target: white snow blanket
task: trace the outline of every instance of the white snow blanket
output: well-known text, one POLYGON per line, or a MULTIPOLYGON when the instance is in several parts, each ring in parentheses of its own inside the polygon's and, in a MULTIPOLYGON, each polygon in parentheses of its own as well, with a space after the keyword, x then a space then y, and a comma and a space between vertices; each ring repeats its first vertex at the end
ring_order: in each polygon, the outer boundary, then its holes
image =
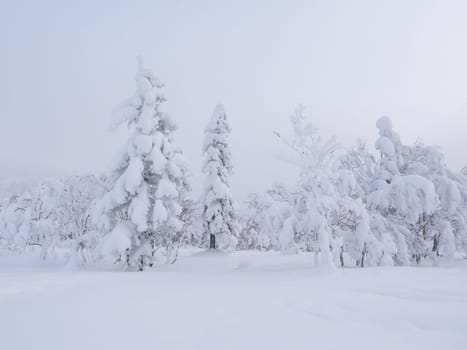
POLYGON ((467 345, 467 261, 444 263, 438 267, 364 268, 327 270, 313 266, 312 254, 286 255, 275 253, 240 252, 230 255, 219 253, 198 253, 181 257, 176 264, 142 272, 114 272, 94 270, 70 270, 48 264, 37 267, 37 260, 4 256, 0 258, 0 348, 7 350, 56 350, 201 349, 205 350, 252 349, 379 349, 464 349, 467 345))

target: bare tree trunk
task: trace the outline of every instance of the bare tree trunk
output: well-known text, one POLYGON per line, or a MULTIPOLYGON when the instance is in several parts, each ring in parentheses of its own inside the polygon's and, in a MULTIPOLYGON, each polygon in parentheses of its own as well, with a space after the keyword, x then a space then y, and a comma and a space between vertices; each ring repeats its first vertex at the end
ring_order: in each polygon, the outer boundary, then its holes
POLYGON ((341 267, 344 267, 344 260, 343 251, 343 247, 341 247, 340 253, 339 258, 340 256, 340 261, 341 267))
POLYGON ((362 255, 360 267, 364 267, 365 258, 367 253, 367 246, 365 241, 362 253, 362 255))
POLYGON ((214 234, 210 234, 210 249, 216 249, 216 241, 215 236, 214 234))
POLYGON ((439 235, 435 235, 434 238, 433 242, 433 246, 432 251, 435 252, 438 257, 439 255, 439 239, 440 239, 439 235))
POLYGON ((126 263, 129 268, 130 265, 130 250, 128 247, 125 251, 126 259, 126 263))

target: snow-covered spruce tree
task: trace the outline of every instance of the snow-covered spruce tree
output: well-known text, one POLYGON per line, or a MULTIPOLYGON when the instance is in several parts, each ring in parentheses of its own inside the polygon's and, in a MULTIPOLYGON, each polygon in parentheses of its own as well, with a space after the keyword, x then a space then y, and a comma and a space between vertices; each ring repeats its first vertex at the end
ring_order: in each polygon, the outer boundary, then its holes
POLYGON ((205 181, 203 201, 203 220, 206 234, 209 236, 209 248, 214 249, 218 248, 227 249, 235 248, 237 243, 238 227, 235 204, 230 191, 230 178, 233 172, 233 166, 231 160, 231 154, 228 143, 228 137, 231 131, 223 105, 218 104, 215 108, 210 121, 205 129, 205 137, 203 149, 204 159, 203 173, 205 174, 205 181))
POLYGON ((133 98, 127 101, 117 112, 116 127, 125 123, 132 133, 121 156, 109 178, 110 185, 99 206, 103 215, 104 227, 111 232, 103 238, 99 254, 116 256, 117 261, 142 270, 147 266, 152 266, 159 256, 171 263, 175 261, 189 211, 187 207, 189 203, 188 194, 190 190, 187 167, 183 161, 181 150, 173 145, 172 133, 177 128, 174 123, 160 108, 166 98, 160 91, 163 85, 150 70, 144 68, 140 58, 136 77, 136 92, 133 98))

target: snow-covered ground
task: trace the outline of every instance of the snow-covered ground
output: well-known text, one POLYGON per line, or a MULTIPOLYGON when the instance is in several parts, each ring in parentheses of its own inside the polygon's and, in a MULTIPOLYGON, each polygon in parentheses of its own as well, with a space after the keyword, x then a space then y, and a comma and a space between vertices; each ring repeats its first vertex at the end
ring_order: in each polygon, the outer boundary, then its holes
POLYGON ((467 261, 462 261, 439 267, 370 268, 328 270, 311 266, 312 257, 306 254, 290 256, 268 253, 241 252, 232 255, 200 253, 180 258, 177 263, 159 270, 139 273, 93 270, 76 270, 50 265, 37 267, 37 260, 4 256, 0 258, 0 349, 10 350, 135 349, 216 349, 392 349, 467 349, 467 261))

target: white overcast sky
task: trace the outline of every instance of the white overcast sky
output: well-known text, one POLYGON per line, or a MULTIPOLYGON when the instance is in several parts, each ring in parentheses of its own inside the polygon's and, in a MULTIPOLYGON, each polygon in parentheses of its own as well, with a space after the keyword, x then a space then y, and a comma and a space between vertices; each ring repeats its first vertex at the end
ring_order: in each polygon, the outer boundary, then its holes
POLYGON ((272 134, 273 129, 289 134, 288 117, 298 103, 304 104, 324 136, 336 135, 343 145, 349 146, 358 138, 365 139, 372 148, 377 135, 375 120, 382 115, 389 115, 405 143, 422 140, 426 143, 439 145, 445 150, 449 164, 458 171, 467 161, 467 1, 377 1, 119 1, 0 1, 0 169, 15 164, 50 167, 73 173, 102 171, 124 143, 125 132, 111 134, 108 130, 112 109, 133 93, 137 54, 142 54, 146 63, 166 84, 167 103, 165 109, 181 126, 175 136, 177 143, 183 147, 199 188, 203 129, 216 103, 224 102, 233 130, 231 138, 236 172, 232 185, 239 199, 247 192, 266 189, 274 180, 291 179, 289 165, 276 161, 273 154, 283 148, 272 134))

